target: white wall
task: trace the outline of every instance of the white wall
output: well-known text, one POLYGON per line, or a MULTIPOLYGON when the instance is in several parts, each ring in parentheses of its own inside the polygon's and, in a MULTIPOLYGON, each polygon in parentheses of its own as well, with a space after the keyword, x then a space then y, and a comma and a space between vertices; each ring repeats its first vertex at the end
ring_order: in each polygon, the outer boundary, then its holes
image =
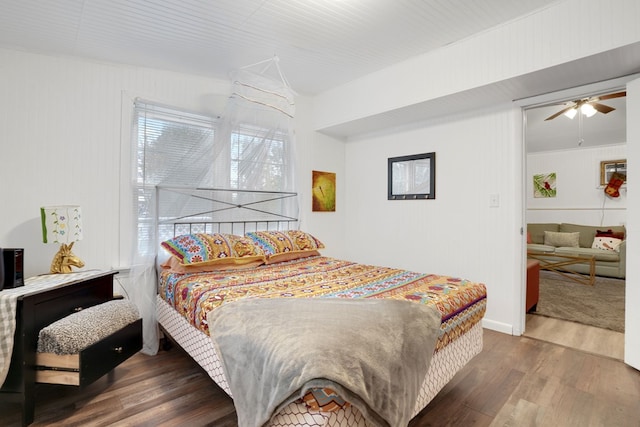
POLYGON ((424 124, 350 141, 346 148, 346 174, 347 212, 346 229, 348 258, 361 262, 398 267, 416 271, 456 276, 483 282, 487 285, 489 296, 485 325, 511 334, 519 321, 515 301, 520 299, 524 254, 513 249, 521 246, 522 207, 521 181, 514 179, 522 169, 522 151, 521 112, 507 105, 500 108, 424 124), (436 152, 436 200, 387 201, 387 158, 426 152, 436 152), (499 195, 499 207, 489 207, 490 195, 499 195))
POLYGON ((311 232, 325 244, 325 248, 322 252, 323 255, 339 258, 345 258, 346 254, 345 241, 345 202, 347 198, 345 184, 345 143, 312 130, 313 111, 311 102, 307 99, 301 99, 296 101, 299 110, 305 112, 296 116, 297 129, 296 134, 299 161, 298 168, 301 219, 300 224, 301 229, 311 232), (312 201, 311 190, 312 170, 331 172, 336 173, 336 212, 311 212, 312 201))
MULTIPOLYGON (((130 261, 125 251, 129 244, 130 208, 120 196, 128 185, 127 177, 129 173, 128 152, 131 101, 137 97, 200 112, 218 114, 222 112, 228 96, 229 82, 169 72, 0 49, 0 204, 0 247, 25 247, 25 273, 27 277, 48 272, 51 260, 58 248, 54 245, 43 245, 39 217, 39 206, 57 204, 79 204, 83 207, 84 239, 75 245, 74 252, 87 263, 85 269, 126 267, 130 261)), ((304 180, 310 177, 312 168, 335 170, 341 176, 344 168, 344 145, 328 137, 315 138, 315 134, 304 127, 309 121, 310 108, 303 99, 298 109, 298 175, 305 189, 311 186, 304 180)), ((301 205, 301 216, 310 231, 316 233, 326 242, 330 252, 342 246, 340 212, 319 218, 309 214, 311 202, 301 205)))
POLYGON ((630 237, 627 244, 627 258, 634 261, 627 263, 626 283, 631 285, 626 287, 625 310, 625 362, 640 370, 640 312, 637 308, 640 301, 640 268, 636 262, 640 259, 640 240, 634 236, 640 236, 640 174, 638 166, 640 162, 640 123, 637 119, 640 115, 640 80, 636 80, 627 85, 627 132, 628 140, 627 155, 628 165, 634 169, 628 173, 627 183, 631 189, 628 200, 628 209, 627 232, 630 237))
POLYGON ((2 175, 0 198, 4 203, 0 225, 0 245, 25 248, 25 275, 29 276, 48 272, 50 262, 58 248, 55 244, 43 245, 39 220, 39 207, 44 205, 79 204, 83 209, 84 239, 75 245, 74 252, 86 262, 86 268, 106 268, 124 266, 120 256, 120 171, 130 166, 121 164, 121 136, 129 134, 121 130, 123 97, 141 97, 198 111, 215 113, 214 96, 227 90, 227 84, 209 79, 166 72, 91 62, 62 57, 53 57, 0 49, 0 85, 2 94, 0 98, 2 175))
POLYGON ((605 195, 604 187, 600 186, 600 162, 604 160, 616 160, 626 158, 626 143, 610 146, 531 153, 527 155, 526 195, 527 209, 526 217, 528 223, 562 222, 592 225, 620 225, 626 223, 627 190, 624 185, 619 198, 612 198, 605 195), (555 172, 557 177, 557 195, 553 198, 534 198, 533 193, 533 175, 555 172))
POLYGON ((522 18, 505 23, 474 36, 425 54, 417 56, 320 94, 315 98, 319 108, 314 118, 315 128, 319 130, 396 110, 398 114, 403 114, 401 109, 513 78, 634 43, 640 40, 640 27, 637 23, 640 12, 640 2, 633 0, 563 0, 522 18), (578 31, 573 23, 588 23, 589 31, 578 31))

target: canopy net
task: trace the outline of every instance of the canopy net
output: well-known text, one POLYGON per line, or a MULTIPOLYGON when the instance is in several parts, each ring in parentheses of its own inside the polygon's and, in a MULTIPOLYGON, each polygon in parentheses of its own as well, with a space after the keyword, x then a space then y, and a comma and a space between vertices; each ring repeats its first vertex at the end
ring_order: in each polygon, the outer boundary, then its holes
MULTIPOLYGON (((167 228, 169 224, 193 222, 209 223, 254 221, 254 228, 272 227, 274 220, 290 221, 294 227, 298 214, 298 199, 295 186, 295 143, 292 122, 295 112, 294 93, 279 67, 278 58, 274 57, 231 73, 231 94, 223 114, 215 125, 208 119, 185 113, 176 113, 167 108, 136 103, 136 124, 133 130, 133 138, 138 141, 133 186, 135 209, 133 252, 130 283, 136 284, 130 295, 139 307, 144 319, 144 353, 153 354, 157 351, 157 330, 155 326, 156 256, 160 241, 182 232, 202 232, 189 228, 167 228), (276 78, 269 76, 269 72, 277 71, 276 78), (164 187, 167 191, 153 191, 164 187)), ((231 229, 197 229, 244 234, 232 225, 231 229)))

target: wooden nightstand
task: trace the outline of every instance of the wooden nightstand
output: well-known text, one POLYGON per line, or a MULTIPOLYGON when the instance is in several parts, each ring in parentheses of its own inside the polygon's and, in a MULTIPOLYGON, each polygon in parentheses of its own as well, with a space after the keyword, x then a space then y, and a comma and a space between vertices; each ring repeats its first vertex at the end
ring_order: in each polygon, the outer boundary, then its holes
MULTIPOLYGON (((57 275, 39 276, 27 279, 24 287, 1 291, 0 298, 8 298, 10 293, 18 293, 16 304, 16 324, 13 349, 9 371, 0 391, 0 400, 21 403, 23 426, 33 422, 35 405, 36 363, 37 344, 39 331, 46 326, 75 312, 109 301, 113 299, 113 278, 117 271, 105 271, 81 272, 57 275)), ((104 375, 142 348, 142 319, 137 321, 89 347, 79 371, 80 387, 88 384, 104 375), (117 347, 115 353, 109 350, 117 347)))

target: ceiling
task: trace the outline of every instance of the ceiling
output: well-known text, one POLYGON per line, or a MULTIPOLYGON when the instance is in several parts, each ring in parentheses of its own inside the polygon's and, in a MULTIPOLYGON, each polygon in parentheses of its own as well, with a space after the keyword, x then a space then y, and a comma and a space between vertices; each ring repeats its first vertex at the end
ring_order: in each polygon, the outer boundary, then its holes
MULTIPOLYGON (((2 0, 0 19, 0 47, 46 54, 81 57, 101 61, 134 65, 226 79, 233 70, 277 57, 279 66, 293 89, 300 94, 311 96, 413 57, 462 40, 501 24, 529 15, 562 0, 295 0, 55 0, 2 0)), ((409 123, 558 90, 638 72, 640 61, 640 43, 484 87, 390 112, 383 117, 377 115, 338 125, 323 132, 342 137, 380 130, 409 123)), ((528 111, 527 148, 531 151, 574 147, 577 142, 577 121, 560 117, 550 122, 539 121, 557 110, 552 108, 528 111)), ((599 115, 584 121, 584 145, 620 141, 624 122, 614 120, 624 118, 624 98, 607 102, 617 110, 605 116, 599 115), (595 131, 596 125, 600 134, 596 136, 586 135, 595 131)))
POLYGON ((227 79, 232 70, 277 56, 282 70, 293 89, 300 94, 313 95, 415 56, 461 40, 500 24, 532 13, 558 0, 445 0, 91 0, 3 0, 0 18, 0 46, 57 55, 69 55, 227 79))
POLYGON ((559 103, 527 109, 525 113, 526 117, 525 139, 528 152, 549 151, 593 147, 605 145, 626 143, 626 98, 622 97, 603 101, 601 103, 616 109, 606 114, 597 113, 591 117, 582 116, 582 121, 579 112, 572 120, 563 115, 547 121, 545 119, 566 107, 573 104, 567 103, 559 103))

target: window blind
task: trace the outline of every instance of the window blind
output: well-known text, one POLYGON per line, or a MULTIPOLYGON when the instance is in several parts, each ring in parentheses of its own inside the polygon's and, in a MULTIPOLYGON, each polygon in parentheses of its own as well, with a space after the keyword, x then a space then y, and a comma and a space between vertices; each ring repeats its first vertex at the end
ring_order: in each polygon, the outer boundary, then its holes
POLYGON ((138 255, 150 255, 155 253, 155 201, 154 199, 156 185, 193 186, 205 185, 211 178, 213 166, 213 150, 216 118, 210 117, 136 99, 134 106, 133 131, 135 144, 133 181, 134 193, 134 218, 137 218, 138 255))

